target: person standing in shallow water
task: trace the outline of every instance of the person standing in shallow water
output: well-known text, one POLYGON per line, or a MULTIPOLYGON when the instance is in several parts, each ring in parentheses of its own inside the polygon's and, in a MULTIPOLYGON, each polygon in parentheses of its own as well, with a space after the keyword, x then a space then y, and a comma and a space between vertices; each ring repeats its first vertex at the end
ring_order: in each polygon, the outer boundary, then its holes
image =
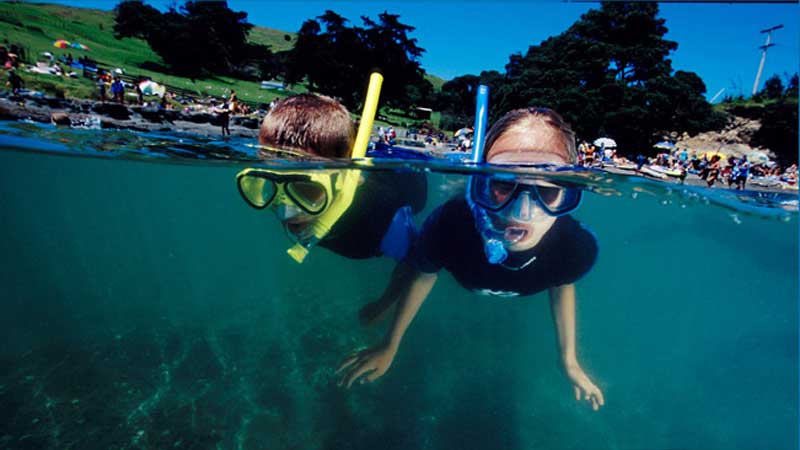
MULTIPOLYGON (((452 199, 433 212, 426 221, 411 259, 414 269, 405 274, 394 298, 385 298, 368 306, 371 316, 376 317, 396 302, 396 313, 390 329, 382 343, 369 349, 353 353, 343 360, 337 371, 340 385, 349 387, 355 382, 374 381, 386 373, 393 361, 405 332, 434 285, 440 268, 448 270, 461 285, 480 294, 505 297, 525 296, 548 290, 562 367, 574 390, 576 400, 586 400, 595 411, 605 404, 603 393, 585 372, 579 362, 576 347, 575 282, 585 275, 594 264, 598 250, 594 235, 568 214, 579 206, 581 195, 579 190, 541 181, 525 181, 477 175, 470 179, 467 196, 452 199)), ((540 164, 561 165, 574 164, 577 159, 574 134, 557 113, 545 108, 530 108, 511 111, 498 121, 487 134, 486 163, 500 165, 540 164)))
POLYGON ((222 105, 214 109, 214 110, 218 115, 220 119, 221 131, 223 137, 231 135, 229 127, 230 123, 230 114, 231 112, 228 104, 224 103, 222 105))

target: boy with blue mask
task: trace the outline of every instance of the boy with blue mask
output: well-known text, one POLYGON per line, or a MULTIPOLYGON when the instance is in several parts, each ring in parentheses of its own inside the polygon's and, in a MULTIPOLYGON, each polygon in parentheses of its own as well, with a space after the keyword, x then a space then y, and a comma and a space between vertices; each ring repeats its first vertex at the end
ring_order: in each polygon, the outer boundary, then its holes
MULTIPOLYGON (((590 270, 596 260, 597 244, 594 236, 568 214, 579 206, 581 195, 578 189, 535 180, 477 175, 471 178, 466 197, 454 198, 438 208, 426 221, 414 252, 415 273, 408 276, 397 306, 396 316, 387 336, 381 345, 350 355, 340 366, 341 384, 349 386, 357 380, 373 381, 388 371, 406 330, 435 283, 438 271, 444 268, 465 288, 486 295, 509 297, 530 295, 548 290, 563 369, 574 388, 576 399, 586 400, 596 410, 605 403, 602 392, 581 368, 576 351, 575 282, 590 270)), ((500 165, 568 165, 577 162, 574 135, 558 114, 545 108, 531 108, 512 111, 499 120, 487 134, 485 162, 500 165)))

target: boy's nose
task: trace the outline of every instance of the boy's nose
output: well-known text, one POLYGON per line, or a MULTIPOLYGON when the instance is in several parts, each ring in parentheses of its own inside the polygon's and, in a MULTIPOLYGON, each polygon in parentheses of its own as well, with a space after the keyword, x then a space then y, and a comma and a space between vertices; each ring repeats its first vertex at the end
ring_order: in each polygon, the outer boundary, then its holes
POLYGON ((302 210, 294 205, 282 203, 275 206, 274 210, 279 220, 287 220, 295 217, 302 214, 302 210))
POLYGON ((528 221, 532 219, 534 214, 534 210, 533 201, 531 200, 529 191, 524 191, 514 200, 513 209, 513 214, 515 219, 522 221, 528 221))

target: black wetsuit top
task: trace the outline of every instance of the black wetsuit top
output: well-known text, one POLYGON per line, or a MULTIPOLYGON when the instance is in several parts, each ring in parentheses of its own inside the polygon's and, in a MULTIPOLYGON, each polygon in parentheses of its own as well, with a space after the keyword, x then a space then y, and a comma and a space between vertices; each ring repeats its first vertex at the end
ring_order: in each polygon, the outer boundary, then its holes
POLYGON ((318 244, 346 258, 363 259, 381 255, 380 244, 397 210, 409 205, 414 213, 421 211, 425 206, 427 195, 427 182, 425 174, 413 172, 365 172, 365 181, 358 188, 352 204, 341 218, 337 221, 328 235, 318 244))
POLYGON ((519 267, 536 256, 530 264, 518 270, 511 270, 499 264, 490 264, 485 256, 483 242, 474 224, 473 216, 465 199, 452 199, 435 210, 426 220, 412 257, 412 261, 416 268, 425 272, 436 272, 442 268, 448 270, 461 285, 470 290, 484 294, 510 297, 522 295, 531 295, 552 287, 573 283, 579 279, 591 269, 596 259, 598 248, 594 235, 569 215, 559 217, 534 248, 524 252, 510 253, 503 265, 510 267, 519 267))

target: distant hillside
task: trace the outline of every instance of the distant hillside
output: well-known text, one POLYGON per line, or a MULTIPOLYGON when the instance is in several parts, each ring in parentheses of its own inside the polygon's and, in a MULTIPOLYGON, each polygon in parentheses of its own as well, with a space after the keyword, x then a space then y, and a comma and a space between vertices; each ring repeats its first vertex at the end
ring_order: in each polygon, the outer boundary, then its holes
POLYGON ((283 31, 275 29, 258 26, 254 26, 249 35, 250 41, 255 43, 269 46, 272 52, 274 52, 290 50, 294 45, 296 38, 296 33, 283 31))
MULTIPOLYGON (((0 1, 0 38, 6 45, 14 44, 23 46, 27 63, 31 64, 43 59, 42 52, 50 52, 59 57, 71 53, 75 59, 85 55, 106 66, 122 68, 128 74, 148 77, 165 84, 193 91, 202 96, 208 95, 220 97, 227 95, 234 88, 241 99, 258 103, 267 103, 276 97, 306 91, 301 85, 294 90, 280 93, 261 89, 258 83, 221 76, 194 80, 170 74, 160 57, 152 51, 144 40, 131 38, 116 39, 113 34, 114 17, 113 12, 51 4, 0 1), (53 42, 59 39, 80 43, 90 47, 89 51, 53 48, 53 42)), ((84 97, 94 94, 95 88, 91 81, 83 78, 65 79, 48 75, 24 74, 31 87, 53 93, 59 91, 68 96, 84 97)), ((248 36, 252 42, 269 46, 273 52, 292 49, 297 34, 255 25, 248 36)), ((431 75, 426 76, 438 91, 444 82, 441 78, 431 75)))
MULTIPOLYGON (((261 103, 286 94, 262 90, 257 83, 222 77, 193 80, 169 74, 160 57, 152 51, 147 43, 141 39, 125 38, 118 41, 113 34, 113 12, 51 4, 35 4, 20 2, 0 2, 0 37, 5 43, 21 45, 25 51, 28 64, 43 59, 42 52, 50 52, 58 56, 70 53, 76 58, 86 55, 106 66, 121 68, 130 74, 150 77, 159 82, 193 91, 200 95, 225 96, 234 88, 241 99, 261 103), (53 42, 58 39, 64 39, 71 42, 79 42, 90 47, 89 51, 53 48, 53 42)), ((28 80, 35 82, 31 87, 55 86, 69 96, 84 96, 95 91, 92 82, 82 78, 65 80, 46 75, 27 75, 28 80)), ((253 42, 269 45, 274 52, 291 48, 295 34, 262 27, 254 27, 250 35, 253 42), (290 41, 284 38, 289 35, 290 41)))
MULTIPOLYGON (((139 39, 130 39, 116 40, 113 35, 114 16, 113 12, 51 4, 37 4, 10 2, 0 2, 0 35, 11 42, 21 41, 28 42, 34 46, 51 48, 52 42, 57 39, 75 40, 88 45, 91 49, 90 55, 96 59, 136 64, 145 60, 155 60, 159 57, 151 52, 147 43, 139 39)), ((296 34, 259 26, 254 26, 250 34, 250 40, 255 43, 267 45, 274 51, 283 51, 292 48, 296 34)))
POLYGON ((425 79, 432 83, 433 87, 434 87, 435 91, 440 91, 442 87, 442 85, 447 81, 435 75, 430 74, 426 74, 425 79))

